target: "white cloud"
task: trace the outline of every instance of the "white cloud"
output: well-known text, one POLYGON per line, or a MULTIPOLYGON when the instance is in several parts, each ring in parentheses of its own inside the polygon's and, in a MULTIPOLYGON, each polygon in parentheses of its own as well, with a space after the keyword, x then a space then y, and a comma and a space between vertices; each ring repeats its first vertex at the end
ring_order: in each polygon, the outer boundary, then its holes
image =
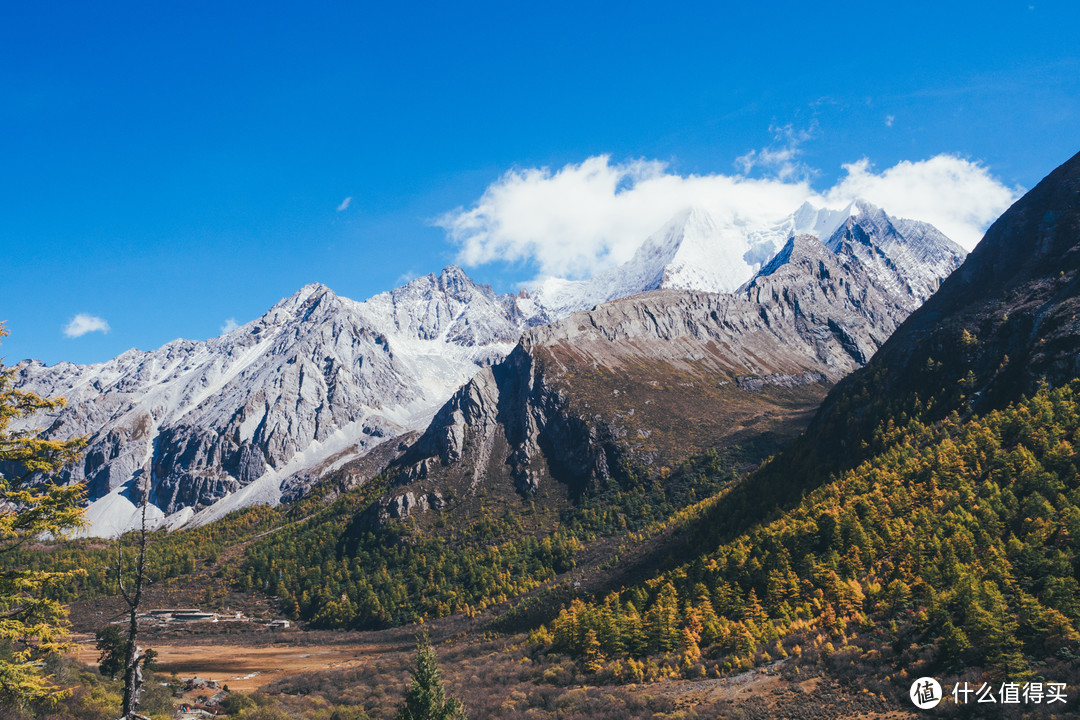
POLYGON ((885 125, 888 127, 893 127, 895 120, 895 116, 890 114, 886 116, 885 121, 885 125))
MULTIPOLYGON (((774 178, 750 178, 743 175, 677 175, 660 161, 640 160, 613 164, 608 156, 596 156, 560 169, 532 168, 511 170, 489 186, 473 207, 457 209, 435 220, 458 246, 457 262, 472 267, 493 262, 534 263, 539 275, 581 278, 629 259, 642 241, 691 204, 707 208, 716 218, 735 226, 766 228, 787 216, 806 200, 840 209, 858 196, 880 206, 892 215, 930 222, 966 248, 972 248, 986 228, 1016 197, 1021 190, 1004 186, 982 165, 953 156, 940 155, 926 161, 902 162, 878 174, 866 160, 843 166, 846 173, 835 186, 821 193, 812 188, 806 174, 782 172, 774 178)), ((748 160, 748 168, 761 162, 761 153, 748 160)), ((797 147, 801 134, 791 131, 797 147)))
POLYGON ((220 328, 221 334, 226 334, 240 327, 234 317, 229 317, 220 328))
POLYGON ((491 262, 534 262, 541 274, 576 278, 587 277, 598 270, 628 260, 642 241, 679 211, 691 205, 702 205, 733 222, 746 224, 766 222, 793 210, 812 192, 805 181, 762 180, 720 175, 686 177, 669 173, 662 162, 641 160, 612 165, 608 156, 596 156, 553 172, 549 168, 512 170, 488 187, 475 206, 467 210, 460 208, 436 220, 459 246, 458 262, 470 267, 491 262))
POLYGON ((352 200, 352 196, 348 196, 337 206, 336 210, 339 212, 346 210, 350 205, 352 200))
POLYGON ((107 321, 102 318, 83 313, 79 313, 69 323, 62 328, 64 335, 70 338, 77 338, 91 332, 97 332, 108 333, 111 329, 107 321))
POLYGON ((824 195, 829 204, 838 204, 857 197, 865 199, 883 208, 892 215, 920 220, 931 223, 956 242, 970 250, 979 242, 986 228, 1023 193, 1021 188, 1009 188, 993 177, 985 166, 956 156, 942 154, 923 161, 905 161, 876 174, 867 158, 843 166, 847 175, 824 195))

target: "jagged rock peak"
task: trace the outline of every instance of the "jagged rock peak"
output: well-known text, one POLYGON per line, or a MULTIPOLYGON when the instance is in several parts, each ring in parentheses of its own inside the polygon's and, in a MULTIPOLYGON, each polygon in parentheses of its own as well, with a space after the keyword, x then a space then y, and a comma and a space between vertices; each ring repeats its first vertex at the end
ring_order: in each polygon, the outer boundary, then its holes
POLYGON ((760 278, 771 276, 785 265, 802 256, 817 256, 826 249, 818 237, 807 234, 801 234, 789 238, 779 252, 770 260, 766 263, 750 283, 751 285, 760 278))
POLYGON ((439 287, 445 291, 454 291, 464 287, 480 287, 465 272, 463 269, 456 265, 452 264, 445 267, 438 276, 439 287))
POLYGON ((399 297, 422 295, 429 296, 437 293, 457 302, 468 302, 478 294, 493 299, 498 296, 489 285, 474 282, 463 269, 452 264, 445 267, 437 274, 433 272, 417 277, 400 287, 377 295, 365 302, 370 303, 378 298, 386 296, 399 297))
POLYGON ((435 279, 436 287, 442 292, 453 298, 467 303, 478 293, 493 300, 497 296, 493 289, 490 285, 475 282, 463 269, 456 265, 452 264, 445 267, 435 279))
POLYGON ((297 291, 290 296, 280 301, 274 306, 298 306, 313 298, 318 298, 326 296, 338 297, 329 287, 319 282, 313 282, 304 285, 297 291))
POLYGON ((323 283, 314 282, 305 285, 296 292, 278 302, 260 317, 232 331, 229 335, 241 331, 250 332, 257 328, 263 329, 296 319, 309 316, 318 307, 323 306, 325 311, 339 309, 344 303, 355 304, 354 302, 341 297, 323 283))

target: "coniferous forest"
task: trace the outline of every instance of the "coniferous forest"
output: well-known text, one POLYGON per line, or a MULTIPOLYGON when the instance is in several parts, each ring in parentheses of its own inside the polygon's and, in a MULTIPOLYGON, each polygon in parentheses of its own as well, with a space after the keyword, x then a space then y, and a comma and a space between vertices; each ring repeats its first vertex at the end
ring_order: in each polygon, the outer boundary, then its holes
MULTIPOLYGON (((532 637, 581 658, 598 671, 613 666, 640 678, 638 659, 664 654, 668 671, 691 675, 749 667, 811 648, 862 662, 886 663, 894 673, 946 673, 974 666, 1010 676, 1027 677, 1074 662, 1080 647, 1077 573, 1080 487, 1074 445, 1080 417, 1076 384, 1049 390, 984 416, 962 420, 956 415, 928 426, 914 417, 901 427, 889 422, 875 436, 873 457, 812 492, 780 518, 767 521, 676 568, 592 602, 576 600, 532 637), (888 649, 865 646, 867 637, 882 641, 888 649)), ((712 527, 724 527, 724 500, 721 492, 707 518, 712 527)))

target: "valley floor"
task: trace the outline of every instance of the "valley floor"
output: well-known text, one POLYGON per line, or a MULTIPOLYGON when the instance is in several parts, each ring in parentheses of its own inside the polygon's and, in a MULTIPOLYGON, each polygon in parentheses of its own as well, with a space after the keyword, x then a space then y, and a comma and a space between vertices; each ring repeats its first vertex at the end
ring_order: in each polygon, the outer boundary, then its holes
MULTIPOLYGON (((886 698, 845 686, 812 666, 798 668, 787 662, 719 678, 671 679, 636 685, 598 685, 565 656, 536 654, 521 635, 503 635, 484 631, 484 618, 453 617, 424 626, 437 650, 447 690, 465 701, 471 718, 686 718, 754 718, 895 720, 914 717, 905 698, 886 698)), ((325 717, 330 708, 354 707, 374 718, 392 718, 407 685, 414 660, 417 626, 372 632, 309 631, 295 628, 270 632, 242 633, 219 622, 181 630, 149 631, 145 642, 159 653, 159 676, 198 677, 226 686, 232 695, 247 694, 291 717, 325 717)), ((79 659, 92 665, 96 658, 93 635, 78 635, 79 659)), ((213 691, 188 691, 176 702, 198 702, 213 691)))

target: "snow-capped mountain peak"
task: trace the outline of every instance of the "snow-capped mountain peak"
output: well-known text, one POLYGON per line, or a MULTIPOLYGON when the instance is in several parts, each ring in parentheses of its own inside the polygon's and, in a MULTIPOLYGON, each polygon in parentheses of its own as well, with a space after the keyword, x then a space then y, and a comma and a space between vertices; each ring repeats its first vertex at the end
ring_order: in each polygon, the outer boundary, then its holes
POLYGON ((862 201, 856 200, 841 209, 835 209, 815 205, 808 201, 799 207, 783 225, 787 227, 789 237, 800 235, 812 235, 824 241, 832 236, 841 225, 850 218, 859 214, 862 201))
POLYGON ((671 238, 677 242, 677 248, 663 270, 659 287, 701 290, 720 293, 735 291, 776 249, 770 239, 754 237, 746 232, 746 228, 734 219, 723 219, 698 206, 693 206, 682 215, 677 231, 671 238))
POLYGON ((720 293, 732 293, 756 275, 791 238, 802 235, 814 236, 837 253, 841 242, 870 237, 883 257, 877 261, 904 265, 903 271, 917 287, 906 289, 923 298, 940 283, 942 267, 954 267, 965 251, 927 223, 891 218, 882 209, 862 199, 854 199, 838 209, 808 202, 770 226, 758 227, 741 218, 719 215, 702 206, 688 206, 645 240, 628 262, 579 282, 550 277, 532 288, 533 301, 552 320, 608 301, 659 288, 683 289, 720 293))
POLYGON ((753 257, 762 244, 757 239, 749 238, 743 229, 699 206, 689 206, 673 217, 661 228, 646 238, 628 262, 601 272, 586 280, 574 281, 558 278, 549 278, 533 286, 532 296, 551 318, 557 318, 615 299, 658 288, 698 289, 713 292, 729 292, 734 290, 753 274, 762 261, 753 257))
POLYGON ((838 225, 831 235, 820 237, 829 249, 837 253, 854 253, 860 245, 865 248, 873 247, 875 251, 863 250, 863 254, 883 256, 876 261, 884 272, 899 272, 907 291, 921 298, 930 297, 942 280, 941 267, 958 267, 966 256, 965 250, 928 223, 889 216, 883 209, 864 200, 857 200, 852 204, 851 214, 838 225))

